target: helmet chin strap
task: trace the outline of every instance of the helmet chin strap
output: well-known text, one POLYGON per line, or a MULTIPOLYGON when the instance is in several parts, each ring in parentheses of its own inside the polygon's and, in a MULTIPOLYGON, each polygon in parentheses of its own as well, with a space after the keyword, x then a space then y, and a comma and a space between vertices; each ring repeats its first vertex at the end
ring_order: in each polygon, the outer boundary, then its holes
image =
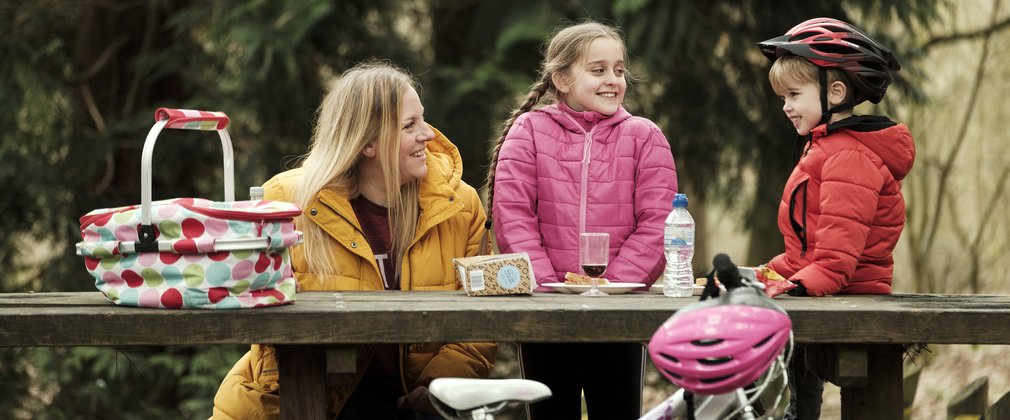
MULTIPOLYGON (((861 101, 855 100, 840 104, 832 108, 828 109, 828 86, 827 69, 823 67, 818 67, 819 71, 818 73, 820 89, 822 116, 817 126, 829 124, 830 120, 834 113, 845 111, 851 109, 861 101)), ((798 135, 794 149, 794 165, 798 163, 800 159, 805 153, 805 146, 811 141, 813 133, 811 132, 804 136, 798 135)))
POLYGON ((819 67, 819 81, 821 97, 820 100, 822 111, 822 116, 818 125, 827 124, 833 114, 828 110, 828 94, 827 75, 827 71, 824 67, 819 67))
POLYGON ((824 124, 828 124, 833 114, 854 108, 860 101, 854 100, 840 104, 832 108, 828 109, 828 90, 827 69, 819 66, 819 81, 821 89, 821 100, 822 116, 818 125, 824 124))

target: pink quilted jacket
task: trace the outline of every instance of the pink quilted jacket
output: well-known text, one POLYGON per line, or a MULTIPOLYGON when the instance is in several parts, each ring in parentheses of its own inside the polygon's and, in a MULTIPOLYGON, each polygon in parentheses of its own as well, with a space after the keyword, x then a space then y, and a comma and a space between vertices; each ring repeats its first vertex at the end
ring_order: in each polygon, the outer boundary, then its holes
POLYGON ((810 146, 795 168, 787 183, 779 206, 778 225, 785 239, 785 252, 775 257, 767 265, 792 281, 801 281, 810 295, 819 296, 837 294, 890 294, 893 268, 893 251, 905 224, 905 204, 901 190, 901 182, 911 169, 915 153, 914 142, 906 126, 878 116, 856 116, 835 123, 839 129, 827 135, 824 124, 815 128, 810 146))
MULTIPOLYGON (((672 200, 677 190, 677 180, 673 157, 667 140, 657 126, 647 119, 631 116, 623 107, 610 117, 594 112, 577 112, 560 103, 522 114, 511 128, 500 150, 495 177, 493 204, 493 225, 499 250, 504 253, 527 252, 530 256, 538 283, 563 282, 566 271, 581 273, 578 258, 578 240, 580 232, 605 232, 610 234, 610 262, 605 277, 612 281, 652 284, 660 274, 665 263, 662 248, 664 220, 672 208, 672 200)), ((536 291, 551 291, 541 285, 536 291)))

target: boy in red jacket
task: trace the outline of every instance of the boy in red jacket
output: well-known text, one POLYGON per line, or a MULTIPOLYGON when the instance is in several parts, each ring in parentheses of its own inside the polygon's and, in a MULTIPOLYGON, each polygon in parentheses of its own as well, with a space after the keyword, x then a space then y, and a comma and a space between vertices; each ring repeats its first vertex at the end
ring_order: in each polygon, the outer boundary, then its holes
MULTIPOLYGON (((778 224, 785 240, 785 252, 773 258, 767 266, 798 285, 789 294, 817 296, 840 294, 890 294, 893 268, 892 253, 905 224, 905 205, 901 190, 901 181, 908 173, 914 161, 914 143, 907 127, 880 116, 854 116, 851 108, 864 101, 879 103, 900 66, 891 52, 853 25, 832 18, 815 18, 799 24, 781 36, 759 43, 762 53, 774 62, 768 77, 774 90, 784 101, 783 110, 805 143, 798 162, 785 186, 778 214, 778 224)), ((809 387, 801 376, 797 388, 802 395, 798 396, 798 418, 817 418, 819 414, 821 381, 813 376, 809 387)), ((802 352, 797 353, 792 367, 803 368, 802 352)), ((808 374, 802 369, 790 369, 796 375, 808 374)))

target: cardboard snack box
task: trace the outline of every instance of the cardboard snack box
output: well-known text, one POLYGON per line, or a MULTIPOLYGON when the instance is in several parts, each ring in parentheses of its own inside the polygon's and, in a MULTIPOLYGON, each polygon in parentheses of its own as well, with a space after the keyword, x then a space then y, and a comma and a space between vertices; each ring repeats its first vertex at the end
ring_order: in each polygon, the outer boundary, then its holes
POLYGON ((460 282, 464 291, 470 296, 519 295, 532 295, 535 282, 533 270, 528 254, 523 253, 457 258, 453 260, 457 278, 460 282))

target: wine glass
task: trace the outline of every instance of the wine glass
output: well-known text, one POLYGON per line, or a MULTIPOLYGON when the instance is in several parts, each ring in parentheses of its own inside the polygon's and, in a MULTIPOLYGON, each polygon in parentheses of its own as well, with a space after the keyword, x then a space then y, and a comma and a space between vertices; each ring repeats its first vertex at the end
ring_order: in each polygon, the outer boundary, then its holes
POLYGON ((607 296, 607 294, 598 289, 598 278, 603 275, 607 268, 609 255, 609 234, 605 233, 583 233, 580 235, 579 254, 579 262, 584 273, 591 278, 591 289, 580 294, 586 296, 607 296))

